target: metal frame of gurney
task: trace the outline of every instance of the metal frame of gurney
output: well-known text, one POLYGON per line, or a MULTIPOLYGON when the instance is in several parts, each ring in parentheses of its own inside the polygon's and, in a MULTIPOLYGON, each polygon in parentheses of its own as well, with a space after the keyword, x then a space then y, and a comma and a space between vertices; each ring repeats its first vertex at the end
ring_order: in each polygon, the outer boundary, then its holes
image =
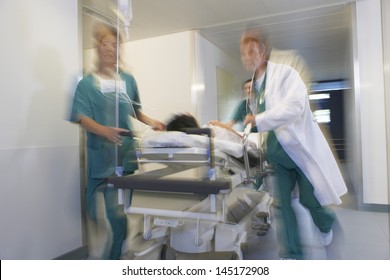
MULTIPOLYGON (((209 130, 202 130, 189 133, 206 134, 210 141, 208 149, 191 147, 167 148, 144 148, 137 154, 137 159, 140 166, 149 163, 155 163, 164 164, 163 168, 121 177, 116 176, 109 178, 109 184, 118 189, 120 204, 124 204, 124 212, 131 214, 140 214, 144 216, 143 235, 144 240, 156 240, 155 244, 142 252, 137 252, 135 256, 143 256, 163 245, 176 251, 186 253, 223 252, 234 252, 236 258, 243 259, 242 245, 246 244, 248 237, 253 231, 252 227, 253 217, 258 217, 262 212, 264 223, 269 224, 269 208, 272 200, 267 192, 256 190, 250 176, 256 172, 256 168, 250 168, 244 136, 244 164, 224 153, 213 149, 214 144, 209 130), (145 192, 157 192, 187 194, 198 194, 206 196, 206 198, 186 209, 175 210, 138 207, 131 206, 130 196, 125 193, 134 190, 145 192), (171 175, 182 171, 205 166, 209 167, 206 178, 176 178, 171 175)), ((167 258, 163 251, 162 258, 167 258)))

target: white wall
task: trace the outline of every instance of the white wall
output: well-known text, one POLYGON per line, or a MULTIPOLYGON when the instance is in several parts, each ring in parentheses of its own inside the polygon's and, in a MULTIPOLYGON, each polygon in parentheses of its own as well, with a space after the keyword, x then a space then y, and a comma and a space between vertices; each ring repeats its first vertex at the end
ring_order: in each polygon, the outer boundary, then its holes
POLYGON ((386 136, 386 124, 385 101, 383 52, 382 43, 382 27, 381 4, 381 0, 362 0, 356 2, 356 25, 355 36, 356 40, 355 50, 356 54, 355 69, 355 88, 356 100, 359 109, 358 114, 358 123, 360 121, 362 174, 361 173, 362 187, 363 203, 370 204, 388 204, 388 180, 389 164, 387 156, 386 136))
MULTIPOLYGON (((197 117, 199 121, 203 124, 210 120, 218 119, 217 103, 218 105, 217 94, 218 83, 217 78, 217 67, 228 73, 233 77, 233 81, 234 93, 229 93, 228 96, 233 97, 225 105, 231 109, 232 113, 239 100, 243 98, 241 86, 243 81, 247 79, 250 74, 245 73, 241 65, 241 62, 234 59, 200 35, 196 32, 195 39, 195 62, 196 68, 195 77, 196 85, 201 89, 196 91, 197 117)), ((222 121, 229 121, 226 119, 222 121)))
POLYGON ((183 32, 134 41, 126 43, 123 47, 125 54, 123 58, 124 62, 137 81, 144 113, 152 117, 165 121, 175 113, 187 112, 194 114, 194 108, 191 99, 192 71, 194 67, 194 47, 193 43, 194 31, 183 32))
POLYGON ((82 244, 81 232, 78 129, 65 120, 69 106, 69 102, 76 83, 79 70, 78 51, 78 0, 16 0, 14 1, 0 1, 0 33, 2 37, 0 57, 2 64, 0 72, 0 132, 0 171, 1 185, 0 208, 0 259, 52 259, 77 248, 82 244))
MULTIPOLYGON (((234 60, 195 31, 189 31, 130 42, 124 45, 126 53, 125 62, 137 80, 144 109, 151 116, 159 118, 164 121, 174 113, 189 112, 197 118, 200 124, 205 124, 208 120, 217 119, 217 66, 232 74, 234 78, 234 84, 241 88, 241 76, 243 76, 240 63, 234 60)), ((241 92, 237 94, 238 99, 242 97, 241 92)), ((237 104, 233 99, 232 103, 237 104)))
MULTIPOLYGON (((382 1, 382 17, 383 21, 382 25, 383 29, 382 35, 383 33, 384 51, 384 76, 385 84, 386 118, 387 128, 386 126, 387 134, 387 162, 390 169, 390 1, 382 1)), ((389 169, 387 173, 388 177, 388 202, 390 202, 390 171, 389 169)))
MULTIPOLYGON (((348 172, 349 178, 344 176, 348 184, 352 189, 349 189, 359 196, 359 188, 361 188, 361 165, 360 124, 357 119, 360 119, 359 114, 358 94, 354 94, 360 89, 355 88, 359 83, 353 81, 359 77, 359 67, 354 67, 354 61, 356 66, 358 60, 356 51, 351 51, 357 43, 357 39, 355 38, 356 20, 356 16, 351 16, 352 22, 348 31, 348 41, 346 54, 349 54, 345 61, 348 65, 350 76, 345 78, 350 81, 351 89, 345 91, 344 96, 344 121, 345 127, 346 149, 346 168, 348 172)), ((350 8, 350 15, 356 15, 356 8, 354 4, 349 6, 350 8)))

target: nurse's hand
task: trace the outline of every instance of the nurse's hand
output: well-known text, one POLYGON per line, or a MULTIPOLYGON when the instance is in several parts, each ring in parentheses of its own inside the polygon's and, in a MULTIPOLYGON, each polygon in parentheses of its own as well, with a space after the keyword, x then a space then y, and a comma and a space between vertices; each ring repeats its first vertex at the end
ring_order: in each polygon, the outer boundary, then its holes
POLYGON ((129 130, 120 128, 111 127, 105 126, 104 128, 103 135, 107 140, 117 145, 122 145, 123 139, 122 141, 122 136, 119 134, 129 132, 129 130))

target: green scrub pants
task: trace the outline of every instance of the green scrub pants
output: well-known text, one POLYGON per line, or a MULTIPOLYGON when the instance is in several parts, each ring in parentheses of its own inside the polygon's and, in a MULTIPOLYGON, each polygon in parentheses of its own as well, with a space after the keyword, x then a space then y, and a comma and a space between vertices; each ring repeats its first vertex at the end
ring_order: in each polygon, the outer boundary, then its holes
POLYGON ((277 237, 280 248, 279 254, 280 258, 302 259, 304 258, 301 246, 301 242, 298 227, 297 218, 291 204, 292 196, 291 194, 297 183, 299 187, 299 203, 308 209, 315 224, 321 232, 329 232, 335 220, 335 215, 331 209, 326 207, 321 206, 314 194, 314 188, 310 182, 299 168, 288 155, 280 145, 273 132, 268 139, 267 143, 271 149, 272 153, 267 155, 268 163, 274 167, 275 171, 273 175, 275 179, 273 207, 275 212, 276 230, 277 237))
POLYGON ((112 229, 112 238, 107 238, 104 249, 102 259, 111 259, 116 260, 120 258, 121 254, 123 241, 126 239, 127 233, 127 217, 123 210, 123 205, 118 205, 118 189, 107 187, 107 179, 97 179, 89 178, 86 197, 87 203, 87 209, 88 213, 94 222, 103 217, 98 217, 98 207, 100 207, 97 203, 97 196, 100 192, 103 195, 105 204, 106 214, 112 229))

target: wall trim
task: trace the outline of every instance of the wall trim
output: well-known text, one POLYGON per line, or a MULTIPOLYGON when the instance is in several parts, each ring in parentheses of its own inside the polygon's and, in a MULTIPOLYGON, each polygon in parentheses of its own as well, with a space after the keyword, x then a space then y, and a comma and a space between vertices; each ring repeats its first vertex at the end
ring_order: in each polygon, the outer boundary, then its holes
POLYGON ((54 258, 54 260, 83 260, 87 259, 88 255, 88 246, 83 246, 76 249, 62 255, 58 257, 54 258))
POLYGON ((390 213, 390 205, 380 204, 367 204, 363 203, 358 206, 358 210, 360 211, 377 212, 386 213, 390 213))

